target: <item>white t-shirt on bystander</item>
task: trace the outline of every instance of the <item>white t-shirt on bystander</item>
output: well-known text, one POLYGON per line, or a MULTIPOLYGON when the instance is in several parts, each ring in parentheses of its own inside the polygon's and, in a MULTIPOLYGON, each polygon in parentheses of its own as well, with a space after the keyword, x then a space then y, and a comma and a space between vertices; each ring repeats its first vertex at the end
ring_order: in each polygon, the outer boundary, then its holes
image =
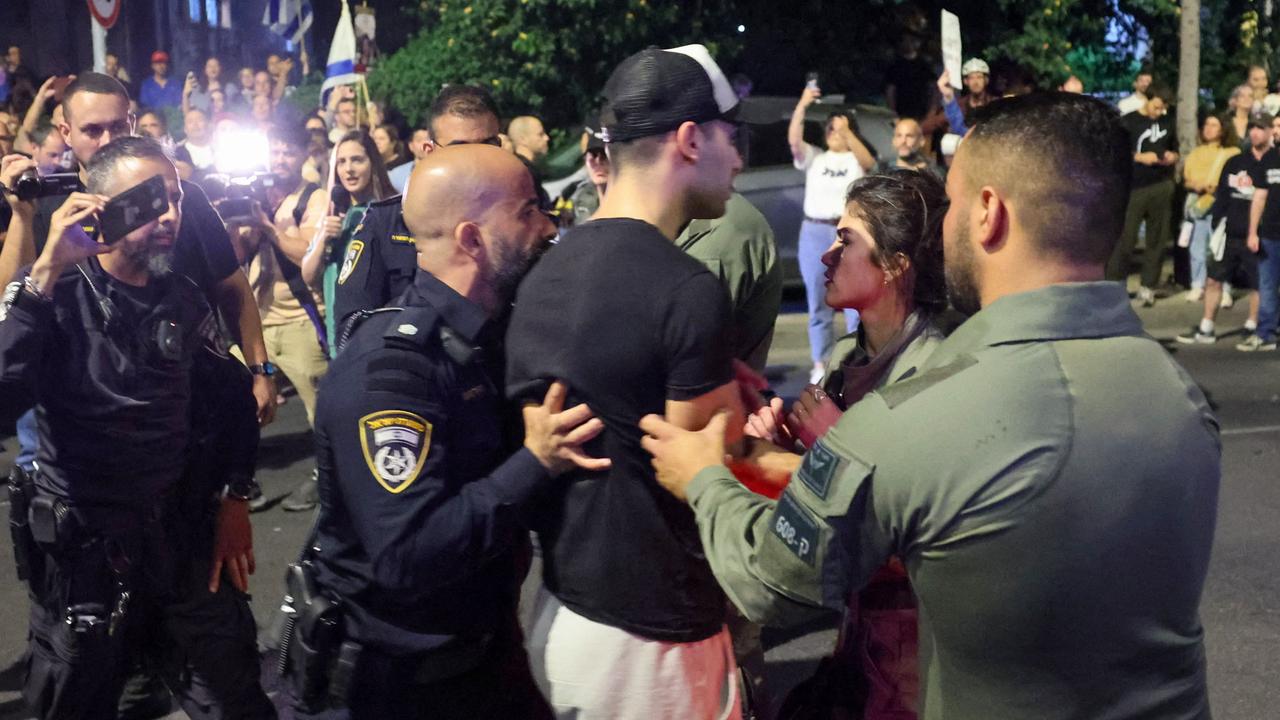
POLYGON ((853 152, 839 152, 823 151, 805 142, 804 147, 804 158, 793 163, 796 168, 806 172, 805 194, 803 208, 805 216, 821 220, 838 219, 843 213, 847 191, 850 184, 864 176, 864 172, 853 152))

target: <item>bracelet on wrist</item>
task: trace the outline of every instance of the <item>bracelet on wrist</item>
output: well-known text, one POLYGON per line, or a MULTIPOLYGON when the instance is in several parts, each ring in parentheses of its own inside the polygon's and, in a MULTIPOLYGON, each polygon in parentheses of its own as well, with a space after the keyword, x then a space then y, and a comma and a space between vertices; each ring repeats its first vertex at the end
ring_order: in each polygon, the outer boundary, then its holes
POLYGON ((51 302, 52 298, 31 275, 26 275, 23 280, 23 287, 25 291, 42 301, 51 302))

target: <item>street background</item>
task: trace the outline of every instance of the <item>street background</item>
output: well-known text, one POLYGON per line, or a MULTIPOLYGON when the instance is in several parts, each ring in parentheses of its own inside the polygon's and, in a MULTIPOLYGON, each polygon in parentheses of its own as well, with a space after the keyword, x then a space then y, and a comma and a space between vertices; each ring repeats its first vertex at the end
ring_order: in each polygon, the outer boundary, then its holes
MULTIPOLYGON (((1280 353, 1238 353, 1231 347, 1243 337, 1244 301, 1219 316, 1219 334, 1230 333, 1214 346, 1178 346, 1171 339, 1199 318, 1199 308, 1178 297, 1161 301, 1152 309, 1138 309, 1149 333, 1164 342, 1208 394, 1222 423, 1223 473, 1216 542, 1202 608, 1205 627, 1212 709, 1217 720, 1253 720, 1277 717, 1280 698, 1280 544, 1280 364, 1280 353)), ((310 526, 311 514, 284 513, 277 504, 313 468, 312 445, 301 403, 292 397, 263 435, 258 477, 274 505, 253 517, 258 571, 251 581, 255 614, 262 628, 279 600, 284 569, 296 554, 310 526)), ((8 532, 0 534, 0 720, 26 718, 19 693, 21 675, 20 656, 25 642, 27 601, 25 589, 14 576, 8 532)), ((764 634, 768 682, 778 697, 813 671, 817 661, 833 648, 836 618, 791 629, 767 629, 764 634)), ((768 373, 781 395, 793 398, 805 382, 809 362, 803 308, 788 302, 779 318, 768 373)), ((17 447, 12 438, 5 438, 0 468, 6 475, 17 447)), ((1135 402, 1129 422, 1142 422, 1143 407, 1135 402)))

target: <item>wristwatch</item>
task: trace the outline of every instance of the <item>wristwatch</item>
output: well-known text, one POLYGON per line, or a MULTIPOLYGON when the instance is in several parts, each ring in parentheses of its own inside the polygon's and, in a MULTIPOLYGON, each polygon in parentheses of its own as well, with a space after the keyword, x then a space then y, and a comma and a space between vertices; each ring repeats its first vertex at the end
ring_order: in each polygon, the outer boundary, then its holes
POLYGON ((248 368, 253 375, 260 375, 268 377, 274 376, 277 372, 277 368, 272 362, 263 362, 265 363, 249 365, 248 368))
POLYGON ((259 485, 254 476, 234 476, 227 483, 224 497, 241 501, 248 501, 254 498, 260 490, 259 485))

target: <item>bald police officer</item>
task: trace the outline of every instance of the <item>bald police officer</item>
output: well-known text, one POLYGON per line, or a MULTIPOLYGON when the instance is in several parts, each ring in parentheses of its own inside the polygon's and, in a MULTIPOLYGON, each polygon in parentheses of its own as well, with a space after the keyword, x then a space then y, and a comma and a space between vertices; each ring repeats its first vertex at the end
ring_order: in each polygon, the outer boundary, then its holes
POLYGON ((662 484, 691 504, 716 578, 749 617, 778 623, 820 605, 837 608, 892 555, 903 559, 920 602, 922 644, 933 647, 922 677, 922 718, 1208 718, 1203 636, 1198 609, 1212 544, 1220 469, 1219 428, 1199 389, 1142 328, 1121 285, 1103 281, 1105 264, 1122 227, 1129 180, 1128 142, 1114 110, 1089 97, 1054 93, 1000 100, 978 111, 947 180, 950 208, 944 222, 947 282, 955 307, 975 313, 909 379, 866 397, 808 452, 780 500, 771 503, 743 489, 721 464, 723 417, 699 434, 682 431, 651 415, 641 423, 662 484), (1019 171, 1033 155, 1042 171, 1032 178, 1019 171))
MULTIPOLYGON (((405 200, 404 215, 416 243, 419 272, 396 306, 362 319, 320 386, 316 423, 321 508, 312 558, 320 591, 343 602, 347 641, 361 646, 357 658, 343 653, 338 663, 352 670, 341 683, 336 670, 329 687, 357 718, 543 718, 551 713, 534 685, 516 621, 517 592, 528 562, 528 512, 532 503, 561 484, 552 479, 570 468, 605 469, 610 461, 586 458, 577 449, 604 428, 584 404, 562 411, 566 388, 555 382, 543 401, 524 408, 524 439, 508 435, 502 391, 501 321, 521 276, 554 236, 555 228, 541 211, 531 178, 517 158, 494 146, 442 148, 417 163, 405 200)), ((301 640, 314 646, 303 619, 301 640)))

